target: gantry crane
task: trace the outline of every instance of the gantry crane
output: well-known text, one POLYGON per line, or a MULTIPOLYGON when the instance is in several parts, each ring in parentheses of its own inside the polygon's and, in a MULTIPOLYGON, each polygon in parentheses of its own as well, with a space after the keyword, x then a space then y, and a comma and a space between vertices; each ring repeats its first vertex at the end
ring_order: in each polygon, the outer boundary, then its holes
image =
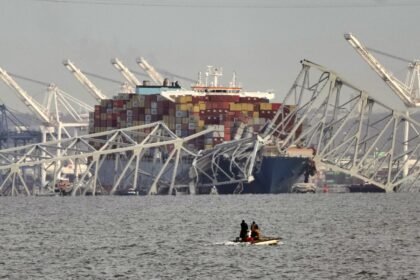
POLYGON ((153 81, 155 84, 162 85, 164 80, 164 79, 161 74, 156 71, 154 67, 149 64, 143 57, 137 58, 137 63, 149 76, 153 81))
POLYGON ((117 58, 115 58, 111 60, 111 64, 119 71, 121 72, 121 73, 128 83, 132 88, 135 88, 136 86, 141 84, 140 82, 132 72, 117 58))
POLYGON ((53 125, 53 123, 45 108, 31 97, 26 91, 22 89, 10 75, 4 70, 0 67, 0 77, 6 85, 13 89, 17 96, 40 121, 45 125, 49 126, 53 125))
POLYGON ((87 88, 89 93, 99 102, 103 99, 107 99, 107 98, 87 77, 83 74, 81 70, 76 67, 69 59, 67 59, 63 61, 63 65, 74 75, 79 82, 87 88))
MULTIPOLYGON (((357 38, 349 32, 348 34, 344 34, 344 37, 356 51, 381 78, 402 101, 407 108, 406 115, 409 116, 409 108, 420 108, 420 102, 420 60, 415 60, 409 62, 408 69, 409 69, 407 74, 405 83, 395 77, 370 53, 367 47, 363 46, 357 38)), ((403 149, 406 154, 408 150, 409 130, 409 124, 406 120, 405 124, 403 149)), ((408 173, 407 155, 403 158, 405 163, 404 172, 405 177, 408 173)), ((378 53, 385 54, 382 51, 378 53)), ((397 57, 393 56, 391 57, 395 58, 397 57)))
POLYGON ((369 51, 367 47, 363 46, 360 42, 355 36, 350 33, 344 35, 345 39, 349 42, 356 51, 394 92, 396 93, 406 106, 410 108, 415 107, 420 107, 420 98, 419 94, 420 82, 420 60, 415 60, 409 63, 408 67, 409 69, 405 83, 401 81, 392 75, 369 51))
POLYGON ((51 134, 55 130, 57 131, 57 135, 61 138, 61 129, 63 128, 65 133, 69 136, 69 132, 64 129, 67 127, 85 127, 88 125, 87 120, 82 117, 79 113, 78 110, 73 107, 72 104, 87 111, 92 111, 93 108, 79 100, 60 90, 56 85, 38 82, 48 86, 47 88, 48 94, 48 99, 47 106, 45 107, 32 98, 25 90, 21 88, 17 82, 4 70, 0 67, 0 77, 6 85, 13 89, 17 96, 41 122, 44 130, 43 134, 43 138, 45 138, 47 132, 51 134), (63 123, 60 119, 60 113, 67 113, 76 122, 68 123, 70 122, 63 123))

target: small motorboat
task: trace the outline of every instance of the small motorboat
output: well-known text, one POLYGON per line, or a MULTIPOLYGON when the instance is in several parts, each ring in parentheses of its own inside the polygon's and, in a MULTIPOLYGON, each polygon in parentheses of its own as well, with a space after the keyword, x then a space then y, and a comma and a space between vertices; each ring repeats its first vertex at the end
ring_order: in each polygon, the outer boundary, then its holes
POLYGON ((238 237, 232 242, 236 243, 252 245, 277 245, 281 242, 282 238, 278 237, 263 237, 257 240, 249 241, 242 241, 240 237, 238 237))
POLYGON ((313 183, 296 183, 296 184, 292 186, 291 191, 293 193, 315 193, 316 191, 316 185, 313 183))

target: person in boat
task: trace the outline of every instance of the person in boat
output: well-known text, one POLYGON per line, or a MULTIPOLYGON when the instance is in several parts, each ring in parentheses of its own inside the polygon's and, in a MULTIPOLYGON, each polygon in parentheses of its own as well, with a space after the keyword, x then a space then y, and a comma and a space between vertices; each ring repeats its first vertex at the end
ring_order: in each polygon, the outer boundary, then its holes
POLYGON ((257 224, 256 225, 255 221, 253 221, 250 227, 251 232, 252 232, 257 224))
POLYGON ((252 240, 259 240, 261 236, 261 235, 258 225, 255 224, 255 225, 251 231, 251 236, 252 240))
POLYGON ((245 241, 247 237, 248 226, 246 222, 243 219, 241 224, 240 239, 244 241, 245 241))

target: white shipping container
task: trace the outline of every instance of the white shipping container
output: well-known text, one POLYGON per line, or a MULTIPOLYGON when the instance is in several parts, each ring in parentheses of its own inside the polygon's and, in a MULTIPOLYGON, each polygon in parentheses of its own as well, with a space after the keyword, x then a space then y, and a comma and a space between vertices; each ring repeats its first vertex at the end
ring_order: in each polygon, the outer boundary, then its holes
POLYGON ((216 138, 223 138, 224 136, 224 132, 218 131, 214 131, 212 134, 213 137, 216 138))

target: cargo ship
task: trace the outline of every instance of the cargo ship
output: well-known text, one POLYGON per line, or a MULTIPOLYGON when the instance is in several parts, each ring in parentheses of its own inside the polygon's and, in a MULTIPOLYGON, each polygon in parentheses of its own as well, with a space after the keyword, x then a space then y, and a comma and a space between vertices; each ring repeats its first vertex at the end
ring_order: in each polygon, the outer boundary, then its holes
MULTIPOLYGON (((194 140, 189 148, 206 151, 222 143, 256 135, 275 115, 283 104, 269 102, 275 95, 270 92, 246 92, 237 84, 235 73, 228 87, 219 84, 219 78, 223 75, 220 68, 209 67, 204 80, 200 73, 197 83, 191 86, 190 90, 181 88, 178 82, 169 82, 166 78, 162 85, 151 85, 147 80, 141 85, 136 86, 136 92, 131 94, 121 93, 111 99, 102 100, 100 105, 96 105, 90 116, 89 133, 93 133, 162 121, 179 137, 186 137, 209 128, 214 129, 212 133, 194 140)), ((299 155, 289 155, 274 153, 268 147, 261 152, 261 158, 254 174, 255 180, 242 186, 241 193, 273 193, 290 192, 290 188, 296 181, 308 168, 308 161, 310 157, 299 155)), ((233 193, 239 189, 233 185, 217 186, 218 193, 233 193)), ((207 190, 210 194, 211 187, 207 190)))

